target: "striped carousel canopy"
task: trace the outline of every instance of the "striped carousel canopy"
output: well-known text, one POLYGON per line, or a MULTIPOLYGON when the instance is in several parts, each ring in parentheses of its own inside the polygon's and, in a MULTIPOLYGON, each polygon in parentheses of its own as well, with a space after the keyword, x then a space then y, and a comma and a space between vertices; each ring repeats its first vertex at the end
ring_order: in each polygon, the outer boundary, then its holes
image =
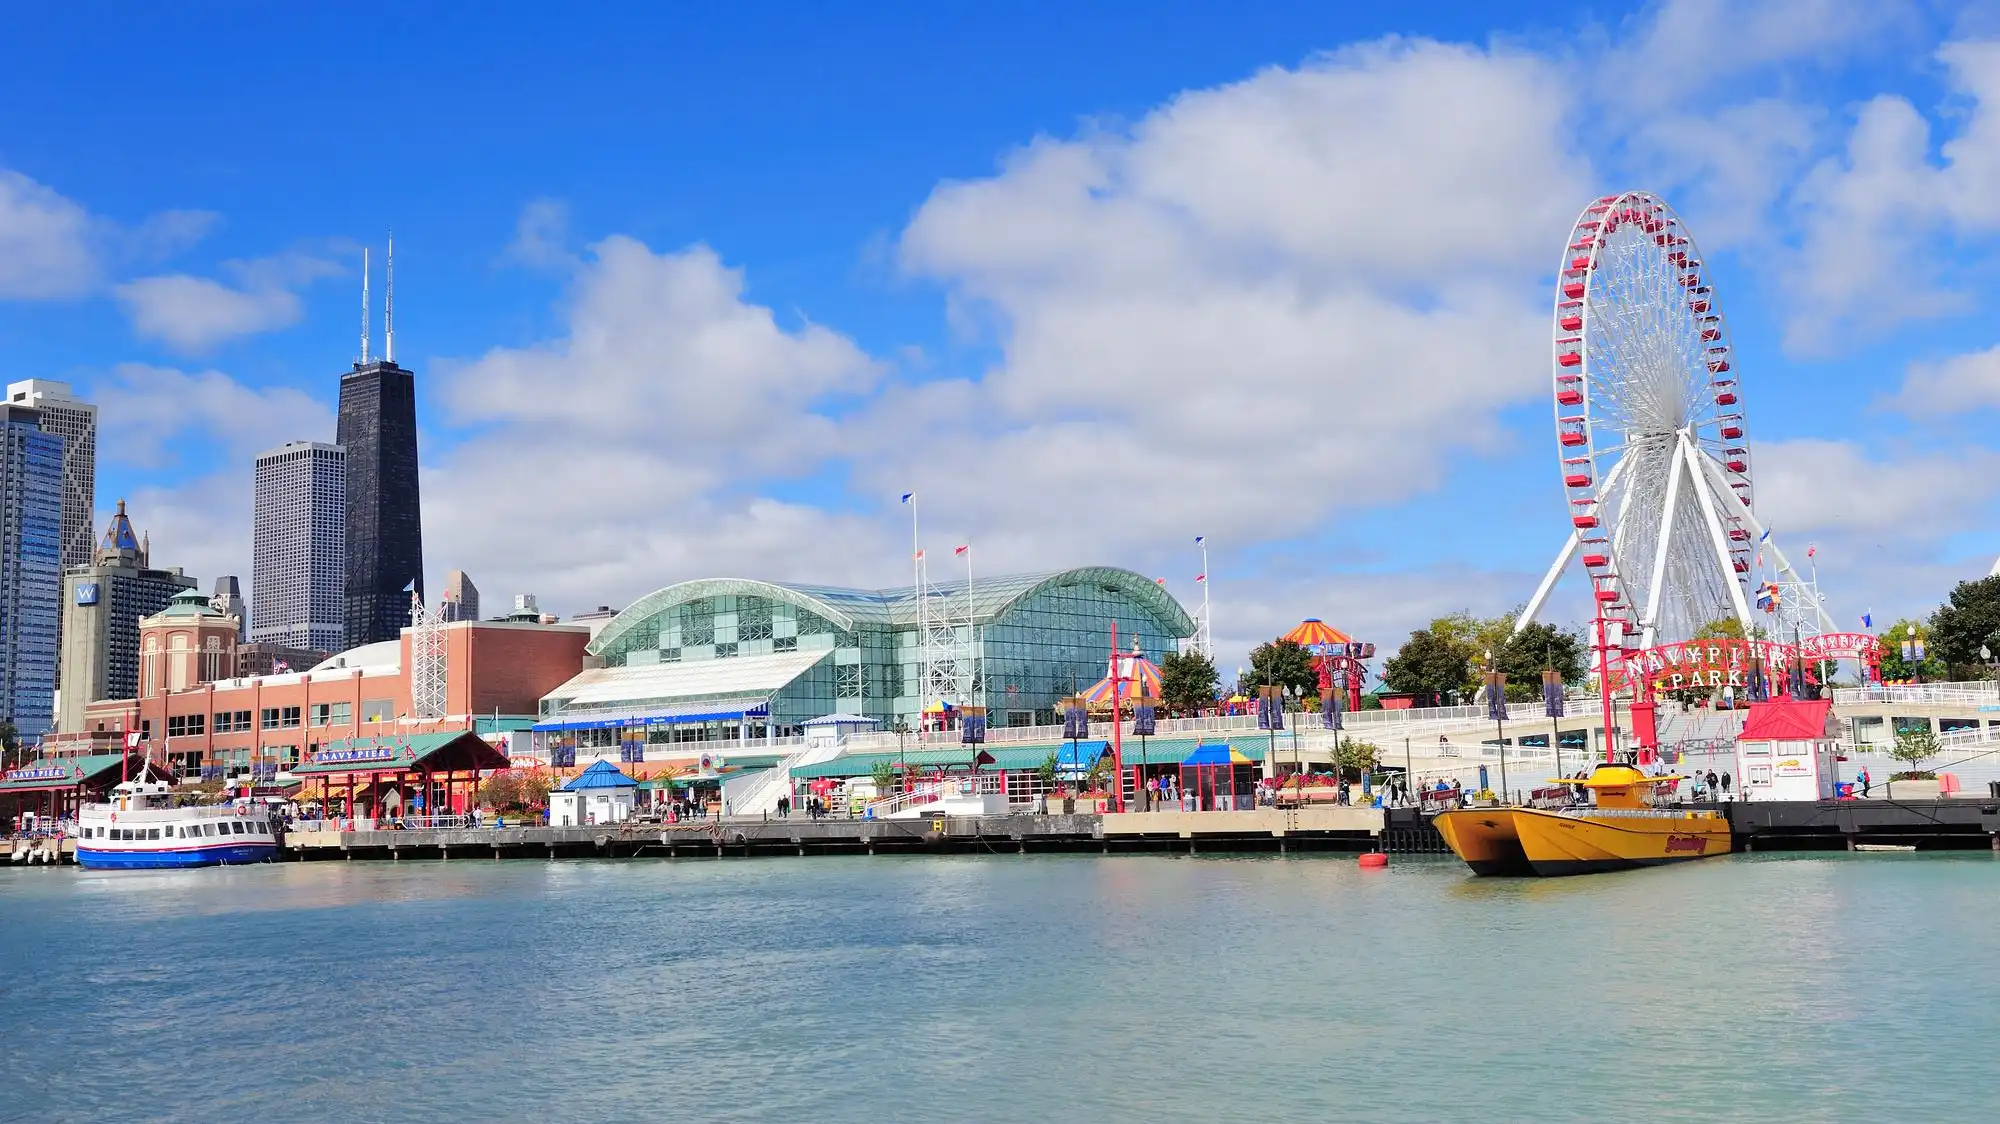
POLYGON ((1308 618, 1281 638, 1295 643, 1308 649, 1329 645, 1344 645, 1352 642, 1349 636, 1327 625, 1318 618, 1308 618))
MULTIPOLYGON (((1161 692, 1161 673, 1157 664, 1136 653, 1116 657, 1123 666, 1124 681, 1118 685, 1118 701, 1127 701, 1137 698, 1158 698, 1161 692)), ((1108 673, 1105 678, 1083 691, 1081 696, 1089 706, 1110 706, 1113 701, 1113 679, 1108 673)))

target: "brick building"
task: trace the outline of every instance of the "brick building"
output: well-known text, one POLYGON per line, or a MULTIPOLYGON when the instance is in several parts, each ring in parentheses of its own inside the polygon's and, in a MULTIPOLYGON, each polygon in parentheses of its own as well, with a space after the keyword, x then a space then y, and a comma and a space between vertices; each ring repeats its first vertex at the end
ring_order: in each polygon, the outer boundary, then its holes
POLYGON ((193 591, 141 624, 142 672, 139 698, 94 704, 85 718, 91 731, 55 752, 84 752, 136 728, 149 749, 184 775, 203 767, 220 768, 226 777, 248 769, 253 759, 283 768, 299 762, 321 746, 342 739, 446 732, 524 729, 533 723, 540 698, 582 670, 590 630, 584 627, 506 622, 456 622, 444 625, 448 708, 444 718, 411 719, 410 630, 395 639, 351 648, 306 671, 236 678, 235 668, 206 658, 213 647, 228 654, 233 621, 193 591))

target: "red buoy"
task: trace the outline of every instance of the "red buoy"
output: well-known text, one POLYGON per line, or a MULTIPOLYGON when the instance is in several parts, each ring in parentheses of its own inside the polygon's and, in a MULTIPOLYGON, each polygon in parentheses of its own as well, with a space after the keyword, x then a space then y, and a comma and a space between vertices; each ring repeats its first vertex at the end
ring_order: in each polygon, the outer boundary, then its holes
POLYGON ((1363 869, 1376 869, 1385 868, 1388 864, 1388 858, 1385 853, 1374 852, 1361 855, 1359 859, 1359 866, 1363 869))

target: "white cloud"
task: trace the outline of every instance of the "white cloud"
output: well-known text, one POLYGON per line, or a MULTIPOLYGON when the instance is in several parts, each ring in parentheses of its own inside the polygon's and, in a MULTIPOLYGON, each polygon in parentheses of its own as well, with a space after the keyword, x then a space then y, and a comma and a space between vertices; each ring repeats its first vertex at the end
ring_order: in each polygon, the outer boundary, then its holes
POLYGON ((1929 418, 2000 407, 2000 345, 1980 351, 1954 356, 1935 362, 1913 362, 1908 366, 1901 389, 1887 401, 1891 407, 1912 417, 1929 418))
POLYGON ((2000 230, 2000 196, 1992 192, 2000 161, 2000 41, 1949 42, 1937 52, 1954 94, 1970 102, 1958 131, 1938 147, 1938 159, 1931 159, 1931 124, 1905 97, 1883 94, 1861 105, 1842 157, 1820 161, 1794 193, 1804 217, 1802 245, 1786 276, 1794 310, 1786 331, 1787 348, 1805 354, 1827 354, 1848 335, 1877 333, 1907 320, 1964 310, 1970 304, 1952 272, 1958 254, 1947 250, 1952 240, 1989 236, 2000 230))
POLYGON ((505 251, 505 257, 516 263, 538 268, 572 268, 579 264, 579 256, 567 247, 570 239, 568 206, 557 199, 537 199, 525 205, 518 219, 515 237, 505 251))
POLYGON ((490 589, 535 591, 557 606, 629 599, 670 580, 726 571, 787 578, 855 574, 867 542, 886 537, 864 520, 758 496, 756 482, 764 473, 809 471, 835 448, 835 423, 814 410, 828 396, 866 393, 880 376, 879 365, 846 338, 815 324, 781 327, 769 309, 744 300, 743 278, 704 246, 660 254, 627 237, 599 242, 576 267, 563 338, 523 348, 500 348, 443 375, 439 392, 450 420, 474 431, 443 454, 428 456, 424 483, 427 552, 435 568, 463 567, 490 589))
POLYGON ((292 288, 341 272, 338 264, 315 254, 293 252, 265 258, 225 262, 221 268, 238 282, 233 285, 212 279, 180 274, 145 277, 118 285, 115 290, 140 337, 158 339, 183 352, 201 352, 225 340, 287 327, 301 320, 304 305, 292 288))
POLYGON ((1270 540, 1312 529, 1333 510, 1394 501, 1438 485, 1451 454, 1496 443, 1495 411, 1544 389, 1546 357, 1540 274, 1589 184, 1583 160, 1566 145, 1569 100, 1558 70, 1530 56, 1395 39, 1328 55, 1295 70, 1271 69, 1236 85, 1184 94, 1125 131, 1035 142, 988 179, 940 186, 903 234, 905 269, 943 282, 959 308, 995 325, 1004 360, 975 379, 892 393, 854 440, 877 451, 857 474, 884 496, 905 480, 941 500, 964 525, 1020 540, 1022 553, 1046 556, 1086 527, 1093 549, 1110 558, 1173 540, 1193 529, 1270 540))
POLYGON ((0 169, 0 299, 59 299, 84 295, 96 282, 99 267, 92 243, 92 219, 84 208, 47 187, 14 171, 0 169))
MULTIPOLYGON (((212 589, 215 576, 239 575, 247 594, 250 586, 252 477, 248 471, 235 466, 168 486, 144 484, 123 498, 136 529, 150 536, 152 563, 157 567, 178 567, 200 580, 202 589, 212 589)), ((104 526, 105 514, 99 513, 98 526, 104 526)))
POLYGON ((154 469, 176 461, 174 444, 188 438, 219 446, 223 455, 238 462, 237 472, 247 479, 252 455, 294 439, 331 440, 334 432, 333 413, 325 403, 290 387, 248 387, 220 371, 191 372, 141 364, 122 364, 91 389, 100 410, 100 455, 107 461, 154 469))

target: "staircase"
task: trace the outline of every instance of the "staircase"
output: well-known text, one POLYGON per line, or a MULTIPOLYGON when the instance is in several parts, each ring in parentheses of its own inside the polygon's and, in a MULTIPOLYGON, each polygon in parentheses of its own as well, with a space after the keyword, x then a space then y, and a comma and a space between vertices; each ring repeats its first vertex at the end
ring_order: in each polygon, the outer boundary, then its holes
POLYGON ((791 772, 793 768, 822 763, 841 755, 845 748, 835 741, 822 744, 807 746, 785 757, 770 769, 731 779, 724 783, 725 802, 729 814, 739 816, 761 816, 775 813, 780 799, 791 794, 791 772))

